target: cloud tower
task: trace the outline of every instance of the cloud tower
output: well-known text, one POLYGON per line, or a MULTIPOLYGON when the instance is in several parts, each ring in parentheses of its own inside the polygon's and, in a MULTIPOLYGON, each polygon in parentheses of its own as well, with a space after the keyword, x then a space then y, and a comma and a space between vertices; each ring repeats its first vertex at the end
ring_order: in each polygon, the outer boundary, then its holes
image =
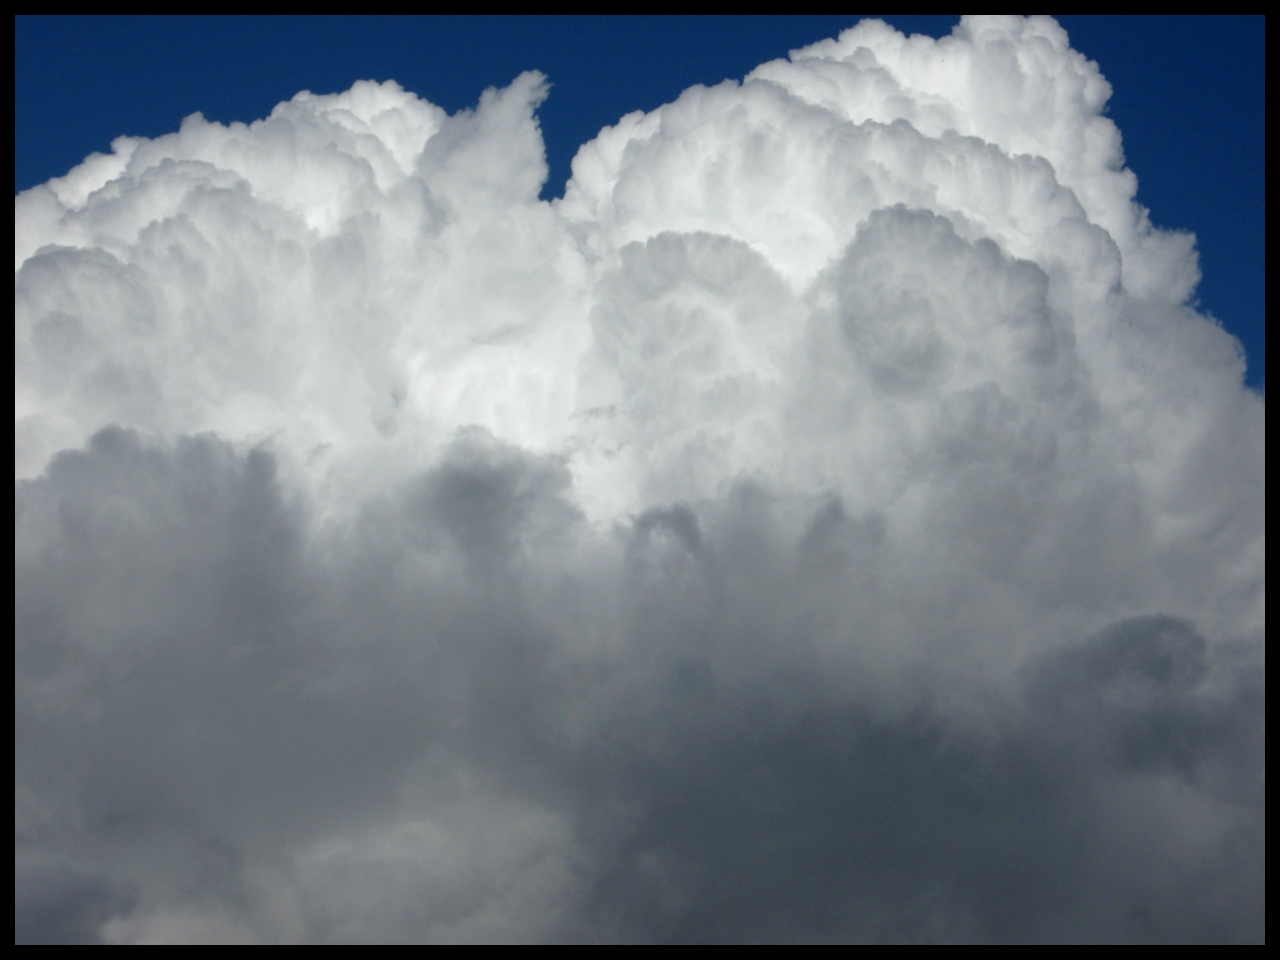
POLYGON ((877 20, 610 127, 579 149, 563 200, 538 200, 547 171, 536 114, 547 81, 529 72, 452 117, 392 82, 294 98, 250 125, 191 118, 156 140, 123 137, 67 174, 15 197, 16 924, 19 941, 1258 940, 1264 939, 1264 399, 1243 387, 1239 345, 1190 304, 1199 275, 1192 236, 1151 227, 1105 107, 1111 87, 1052 19, 965 18, 948 38, 905 37, 877 20))

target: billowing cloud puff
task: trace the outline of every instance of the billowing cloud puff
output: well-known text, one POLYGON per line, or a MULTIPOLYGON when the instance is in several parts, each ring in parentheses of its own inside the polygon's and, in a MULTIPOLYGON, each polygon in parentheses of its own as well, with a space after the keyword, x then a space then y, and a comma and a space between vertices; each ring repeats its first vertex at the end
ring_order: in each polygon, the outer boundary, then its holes
POLYGON ((224 127, 195 115, 158 140, 122 138, 68 174, 15 197, 16 935, 21 941, 878 940, 1261 940, 1264 935, 1264 410, 1233 339, 1187 304, 1199 277, 1191 235, 1152 229, 1104 108, 1110 87, 1051 19, 965 19, 947 39, 905 38, 877 20, 602 131, 578 152, 563 200, 538 200, 547 171, 535 112, 547 83, 531 72, 453 117, 390 82, 281 103, 266 120, 224 127))

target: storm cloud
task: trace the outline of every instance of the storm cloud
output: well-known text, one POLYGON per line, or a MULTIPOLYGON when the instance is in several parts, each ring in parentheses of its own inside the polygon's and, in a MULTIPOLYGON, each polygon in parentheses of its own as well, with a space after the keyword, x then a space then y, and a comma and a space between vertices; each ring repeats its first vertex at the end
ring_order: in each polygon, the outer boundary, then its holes
POLYGON ((170 136, 131 139, 15 199, 15 935, 20 942, 867 941, 1261 941, 1264 937, 1264 399, 1244 387, 1239 345, 1192 305, 1199 276, 1193 236, 1152 228, 1105 107, 1111 88, 1051 19, 964 19, 949 38, 904 37, 877 20, 606 129, 579 150, 563 199, 538 200, 547 171, 536 114, 548 81, 530 72, 452 116, 390 82, 295 98, 249 126, 189 118, 170 136))

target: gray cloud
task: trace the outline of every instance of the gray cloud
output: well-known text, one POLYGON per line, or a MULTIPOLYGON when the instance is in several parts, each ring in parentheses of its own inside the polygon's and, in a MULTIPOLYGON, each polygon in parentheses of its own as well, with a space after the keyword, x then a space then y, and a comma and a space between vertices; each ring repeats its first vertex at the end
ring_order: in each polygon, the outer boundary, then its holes
MULTIPOLYGON (((1018 701, 990 705, 984 726, 960 716, 926 683, 904 703, 867 705, 859 679, 823 664, 821 613, 848 603, 848 591, 880 592, 855 572, 887 549, 882 521, 850 519, 835 501, 815 504, 797 539, 787 540, 779 505, 746 488, 718 506, 654 509, 603 535, 591 534, 566 499, 565 469, 472 434, 391 503, 370 507, 353 542, 301 544, 304 518, 286 504, 266 451, 238 452, 207 436, 160 447, 111 430, 18 489, 19 549, 19 782, 26 790, 18 850, 65 857, 19 886, 27 939, 61 937, 138 903, 108 892, 103 871, 119 870, 118 884, 167 882, 145 893, 222 914, 221 935, 353 939, 545 936, 566 939, 1229 939, 1262 927, 1260 896, 1201 901, 1250 869, 1261 891, 1261 787, 1262 685, 1249 649, 1213 654, 1191 624, 1171 617, 1133 617, 1027 663, 1018 701), (295 916, 280 916, 260 884, 293 890, 295 916)), ((848 674, 877 655, 853 618, 848 674)))
POLYGON ((945 41, 908 40, 875 23, 608 129, 580 151, 564 202, 536 200, 545 168, 534 113, 546 84, 529 74, 453 118, 391 84, 292 100, 252 127, 189 120, 171 137, 131 141, 16 199, 15 914, 19 942, 879 941, 1261 941, 1265 935, 1263 400, 1245 389, 1231 338, 1185 305, 1197 271, 1189 239, 1152 230, 1133 203, 1101 77, 1050 20, 967 20, 945 41))

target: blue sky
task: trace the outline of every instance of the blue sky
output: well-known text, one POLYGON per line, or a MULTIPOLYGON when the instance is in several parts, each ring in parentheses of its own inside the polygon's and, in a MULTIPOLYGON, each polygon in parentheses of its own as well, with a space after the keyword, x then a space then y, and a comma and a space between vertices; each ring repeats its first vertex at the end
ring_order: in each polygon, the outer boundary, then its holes
MULTIPOLYGON (((15 34, 15 191, 61 174, 120 134, 154 136, 174 130, 183 116, 196 111, 220 121, 257 119, 301 89, 333 93, 362 78, 391 79, 451 111, 473 105, 485 86, 504 85, 525 68, 541 69, 554 85, 540 113, 552 171, 545 195, 560 195, 576 147, 627 111, 657 107, 693 84, 740 77, 760 63, 838 32, 860 17, 707 18, 425 18, 405 20, 350 18, 17 18, 15 34)), ((1264 22, 1262 18, 1060 18, 1076 48, 1098 62, 1114 89, 1109 113, 1122 129, 1128 164, 1140 176, 1139 198, 1159 226, 1191 229, 1198 235, 1203 275, 1199 304, 1241 340, 1248 357, 1248 383, 1261 390, 1264 377, 1264 22)), ((883 17, 902 31, 948 34, 957 17, 883 17)))

